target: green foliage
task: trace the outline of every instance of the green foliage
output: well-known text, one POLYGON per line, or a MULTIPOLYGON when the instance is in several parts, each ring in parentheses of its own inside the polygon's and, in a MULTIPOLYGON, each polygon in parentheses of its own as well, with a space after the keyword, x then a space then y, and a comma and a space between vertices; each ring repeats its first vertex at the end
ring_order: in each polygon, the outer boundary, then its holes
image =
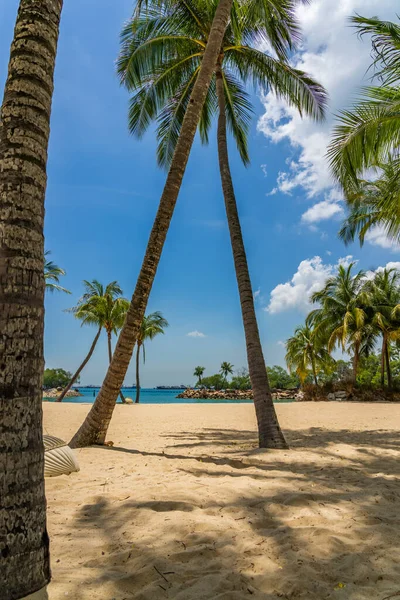
POLYGON ((269 382, 271 388, 284 389, 293 389, 297 388, 300 384, 300 380, 296 373, 290 374, 283 368, 279 366, 275 365, 271 367, 267 367, 267 370, 269 382))
POLYGON ((205 367, 199 366, 197 366, 194 370, 194 371, 193 375, 198 378, 197 385, 201 385, 202 383, 202 378, 203 374, 205 371, 205 367))
POLYGON ((217 390, 225 389, 225 382, 226 384, 224 377, 219 373, 206 377, 202 379, 202 385, 206 388, 213 388, 217 390))
MULTIPOLYGON (((63 388, 68 384, 72 377, 72 373, 68 372, 61 368, 57 368, 53 369, 46 368, 44 372, 43 383, 43 387, 47 389, 52 388, 62 387, 63 388)), ((76 383, 79 383, 79 377, 76 381, 76 383)))
POLYGON ((236 374, 232 378, 232 379, 228 387, 233 390, 247 390, 251 389, 251 382, 248 370, 245 368, 241 368, 243 369, 238 370, 236 374))
POLYGON ((61 291, 68 294, 71 294, 71 292, 65 288, 60 285, 60 277, 66 275, 66 272, 52 261, 46 258, 52 253, 48 250, 45 254, 44 274, 46 290, 52 292, 57 291, 61 291))
MULTIPOLYGON (((169 166, 177 143, 192 90, 199 72, 218 2, 176 0, 172 1, 149 0, 141 4, 123 30, 121 36, 121 47, 117 67, 121 82, 131 93, 129 116, 129 128, 134 135, 141 137, 153 121, 157 121, 158 161, 164 168, 169 166)), ((227 28, 221 54, 221 64, 225 95, 227 121, 243 162, 249 163, 247 140, 253 110, 250 96, 247 90, 250 85, 265 92, 271 90, 301 112, 317 120, 323 118, 327 98, 325 90, 307 75, 291 66, 287 59, 298 40, 298 27, 294 17, 295 2, 291 0, 285 2, 250 0, 244 3, 234 3, 231 21, 227 28), (257 49, 262 45, 271 47, 274 52, 266 53, 257 49)), ((218 113, 215 74, 206 98, 199 125, 200 138, 207 144, 213 117, 218 113)))
POLYGON ((156 336, 160 334, 165 334, 164 329, 168 327, 169 325, 168 321, 164 318, 161 312, 157 311, 144 317, 138 335, 137 340, 137 344, 138 348, 143 347, 143 359, 145 363, 145 347, 144 342, 147 340, 153 340, 156 336))
POLYGON ((290 372, 295 372, 301 383, 304 383, 308 375, 312 375, 315 384, 317 384, 317 377, 322 368, 329 369, 332 361, 328 351, 324 346, 316 328, 312 329, 307 323, 305 326, 300 326, 296 328, 293 336, 286 341, 286 361, 289 368, 290 372))

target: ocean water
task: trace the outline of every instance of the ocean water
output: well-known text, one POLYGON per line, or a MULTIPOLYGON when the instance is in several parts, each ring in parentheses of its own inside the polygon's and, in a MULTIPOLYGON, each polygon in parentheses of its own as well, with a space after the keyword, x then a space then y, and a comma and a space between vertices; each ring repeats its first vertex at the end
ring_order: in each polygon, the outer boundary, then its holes
MULTIPOLYGON (((181 399, 176 397, 184 390, 174 389, 176 390, 163 390, 142 388, 140 394, 140 404, 196 404, 205 403, 203 404, 236 402, 247 403, 252 403, 252 400, 242 400, 238 401, 233 398, 230 400, 216 400, 194 399, 181 399)), ((92 388, 80 387, 76 387, 83 395, 79 397, 65 398, 62 402, 73 403, 93 403, 101 387, 92 388)), ((122 389, 124 396, 131 398, 135 401, 136 395, 136 389, 127 387, 122 389)), ((278 401, 281 402, 292 402, 292 400, 278 401)), ((48 399, 49 402, 55 399, 48 399)))

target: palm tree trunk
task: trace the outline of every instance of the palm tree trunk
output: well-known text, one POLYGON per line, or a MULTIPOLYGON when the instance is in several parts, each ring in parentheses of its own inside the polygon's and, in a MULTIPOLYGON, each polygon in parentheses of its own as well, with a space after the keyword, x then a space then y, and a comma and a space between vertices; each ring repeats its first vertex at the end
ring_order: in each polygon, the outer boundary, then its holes
POLYGON ((61 402, 63 400, 67 393, 78 378, 83 369, 86 365, 90 359, 93 353, 101 333, 103 327, 99 327, 99 329, 93 341, 89 351, 84 360, 74 374, 69 382, 60 395, 57 399, 57 402, 61 402))
POLYGON ((359 362, 359 348, 357 344, 356 343, 355 350, 353 360, 353 384, 356 385, 357 381, 358 368, 359 362))
POLYGON ((46 506, 43 469, 44 453, 42 434, 42 387, 44 366, 43 349, 44 303, 44 244, 43 233, 44 203, 47 180, 46 170, 54 73, 62 0, 20 0, 11 51, 5 91, 0 113, 0 269, 0 466, 1 480, 0 524, 1 566, 0 587, 2 600, 14 600, 44 590, 50 579, 49 542, 46 525, 46 506))
POLYGON ((391 370, 390 363, 389 345, 386 341, 385 355, 386 369, 387 374, 388 390, 392 390, 393 387, 391 370))
POLYGON ((84 422, 71 441, 72 447, 80 447, 96 443, 104 443, 105 438, 119 391, 126 374, 144 315, 177 199, 202 110, 228 23, 233 0, 220 0, 214 18, 211 31, 198 76, 192 92, 159 206, 157 214, 150 236, 142 266, 124 325, 121 331, 113 357, 99 394, 84 422))
POLYGON ((317 373, 316 375, 315 359, 313 355, 311 359, 312 369, 314 381, 315 386, 318 386, 317 373))
POLYGON ((387 343, 386 341, 386 337, 384 333, 383 335, 382 343, 381 356, 381 374, 380 379, 381 387, 383 390, 385 383, 385 368, 386 348, 387 343))
POLYGON ((235 196, 229 163, 226 127, 226 115, 224 85, 221 69, 217 65, 216 76, 217 93, 219 106, 218 135, 218 148, 221 179, 229 228, 241 306, 246 343, 249 372, 252 385, 255 408, 258 426, 260 448, 288 448, 278 422, 270 390, 255 311, 253 294, 235 196))
MULTIPOLYGON (((108 350, 109 360, 109 364, 111 364, 112 358, 112 333, 111 331, 107 331, 108 350)), ((125 404, 126 402, 126 400, 120 388, 119 394, 121 401, 121 402, 125 404)))
POLYGON ((136 362, 136 398, 135 403, 139 403, 140 399, 140 376, 139 372, 140 364, 140 349, 141 345, 137 343, 136 362))

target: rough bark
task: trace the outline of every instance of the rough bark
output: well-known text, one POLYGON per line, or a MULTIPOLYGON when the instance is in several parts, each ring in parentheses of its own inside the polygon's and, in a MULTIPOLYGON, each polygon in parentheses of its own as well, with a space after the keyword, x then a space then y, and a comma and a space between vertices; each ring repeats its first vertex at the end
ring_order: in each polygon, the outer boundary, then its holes
POLYGON ((71 379, 60 395, 57 399, 57 402, 61 402, 64 398, 67 393, 78 378, 80 374, 86 365, 89 361, 93 353, 96 346, 102 330, 102 327, 100 327, 93 341, 89 351, 86 357, 72 377, 71 379))
POLYGON ((136 398, 135 403, 139 403, 140 399, 140 375, 139 371, 140 367, 140 351, 141 345, 137 343, 136 360, 136 398))
POLYGON ((357 378, 360 354, 359 345, 356 344, 355 349, 353 360, 353 383, 355 386, 357 382, 357 378))
POLYGON ((224 198, 239 293, 246 344, 249 373, 253 391, 255 408, 258 426, 260 448, 287 448, 286 442, 279 425, 272 398, 259 333, 254 304, 254 299, 241 228, 229 163, 227 139, 225 98, 221 69, 217 65, 216 72, 216 80, 219 109, 218 130, 218 144, 219 164, 224 198))
POLYGON ((388 389, 391 390, 393 389, 392 372, 391 373, 390 358, 389 345, 387 341, 386 342, 385 353, 385 357, 386 369, 387 377, 388 389))
POLYGON ((42 436, 42 385, 44 365, 43 351, 44 303, 44 243, 43 236, 44 202, 47 179, 46 171, 54 72, 62 0, 21 0, 11 49, 8 73, 0 116, 0 470, 1 477, 0 506, 0 595, 2 600, 16 600, 42 590, 50 580, 49 541, 46 526, 46 505, 44 485, 44 452, 42 436))
POLYGON ((381 368, 380 381, 381 387, 383 390, 385 383, 385 369, 386 349, 386 338, 384 333, 383 335, 381 353, 381 368))
POLYGON ((71 441, 72 447, 81 447, 96 443, 104 443, 105 438, 119 391, 126 374, 144 315, 176 203, 203 106, 213 74, 216 62, 228 23, 233 0, 220 0, 215 16, 197 80, 194 86, 183 122, 181 131, 148 243, 144 259, 124 325, 120 333, 113 357, 99 394, 84 422, 71 441))
MULTIPOLYGON (((109 360, 109 364, 111 364, 112 358, 112 331, 107 331, 108 350, 109 360)), ((126 402, 125 398, 122 392, 122 390, 119 391, 119 397, 120 395, 121 402, 125 404, 126 402)))

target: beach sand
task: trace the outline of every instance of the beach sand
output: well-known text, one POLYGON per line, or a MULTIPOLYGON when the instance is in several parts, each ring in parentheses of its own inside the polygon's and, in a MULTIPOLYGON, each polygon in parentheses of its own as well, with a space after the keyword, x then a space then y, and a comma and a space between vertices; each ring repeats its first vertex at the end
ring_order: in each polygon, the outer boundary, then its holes
MULTIPOLYGON (((46 480, 53 580, 49 587, 50 600, 166 600, 291 599, 400 600, 400 490, 398 478, 400 471, 400 404, 286 403, 276 407, 292 450, 286 451, 257 451, 253 405, 167 405, 117 406, 108 435, 115 447, 93 447, 77 451, 81 473, 46 480)), ((70 440, 90 407, 86 405, 44 403, 45 432, 70 440)))

